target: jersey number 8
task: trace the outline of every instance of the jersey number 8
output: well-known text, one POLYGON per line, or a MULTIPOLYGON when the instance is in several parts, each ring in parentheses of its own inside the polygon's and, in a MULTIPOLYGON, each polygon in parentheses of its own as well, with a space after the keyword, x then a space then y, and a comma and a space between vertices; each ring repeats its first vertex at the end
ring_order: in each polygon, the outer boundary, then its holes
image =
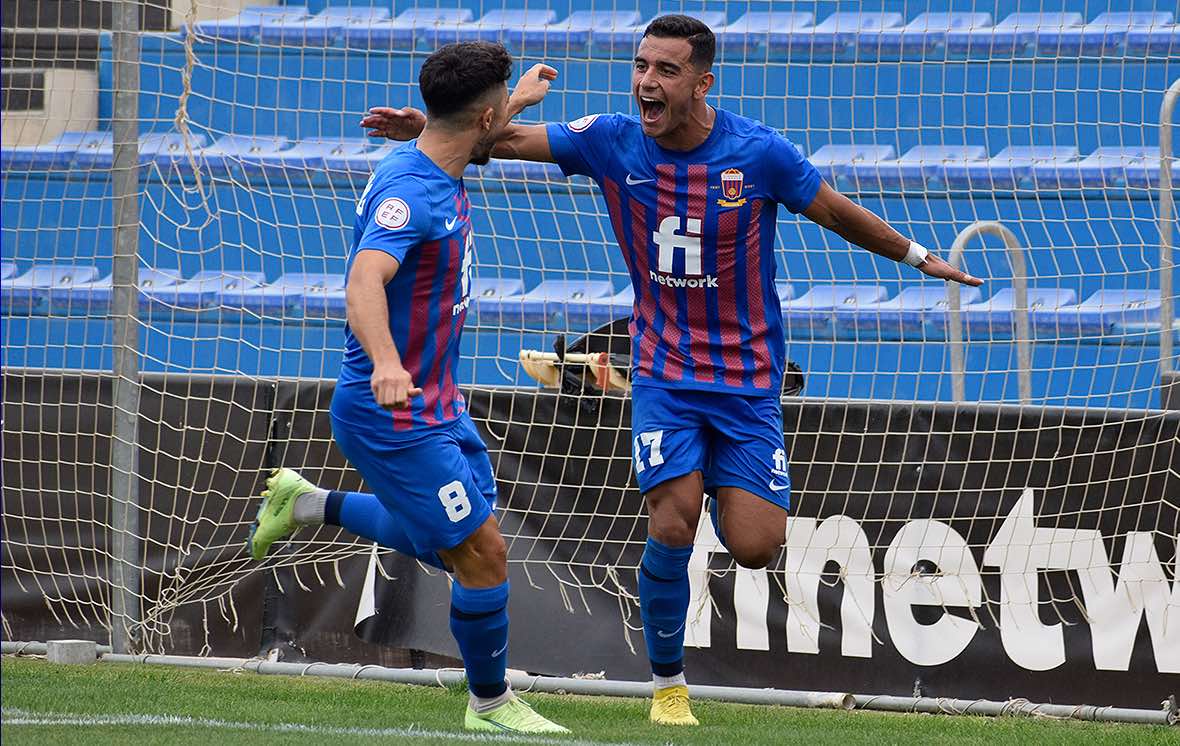
POLYGON ((438 496, 451 522, 458 522, 470 515, 472 508, 465 488, 460 481, 452 481, 439 489, 438 496))

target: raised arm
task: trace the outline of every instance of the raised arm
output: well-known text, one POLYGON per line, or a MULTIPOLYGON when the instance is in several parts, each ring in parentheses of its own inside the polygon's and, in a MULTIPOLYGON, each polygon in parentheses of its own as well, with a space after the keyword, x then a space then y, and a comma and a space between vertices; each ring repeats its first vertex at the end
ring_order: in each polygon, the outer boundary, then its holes
POLYGON ((973 286, 983 285, 983 281, 955 268, 919 245, 907 239, 883 220, 865 208, 853 202, 825 183, 821 183, 819 190, 812 202, 802 213, 809 219, 852 243, 882 256, 914 266, 928 276, 973 286))
MULTIPOLYGON (((503 129, 499 140, 492 153, 493 157, 544 162, 553 162, 545 125, 521 125, 512 123, 512 119, 523 110, 541 101, 549 91, 551 81, 555 80, 558 74, 554 68, 543 64, 536 64, 520 78, 509 99, 507 111, 508 123, 503 129)), ((385 107, 375 107, 360 122, 361 126, 369 130, 369 136, 402 141, 416 138, 426 125, 426 114, 412 106, 399 109, 385 107)))
POLYGON ((348 324, 373 364, 371 387, 377 403, 385 408, 404 408, 409 404, 409 399, 422 393, 421 388, 415 387, 410 374, 404 367, 390 331, 388 302, 384 288, 394 277, 400 266, 397 260, 385 252, 373 250, 361 250, 354 259, 346 285, 346 311, 348 324))

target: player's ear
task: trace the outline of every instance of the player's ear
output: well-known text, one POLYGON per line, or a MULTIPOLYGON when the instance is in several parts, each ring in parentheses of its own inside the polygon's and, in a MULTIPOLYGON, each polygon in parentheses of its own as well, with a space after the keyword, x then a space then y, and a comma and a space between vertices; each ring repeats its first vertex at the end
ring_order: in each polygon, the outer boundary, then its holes
POLYGON ((700 77, 694 91, 694 97, 698 99, 705 98, 715 81, 715 76, 710 70, 700 77))
POLYGON ((495 123, 496 113, 495 107, 488 106, 482 111, 478 119, 481 130, 490 131, 495 123))

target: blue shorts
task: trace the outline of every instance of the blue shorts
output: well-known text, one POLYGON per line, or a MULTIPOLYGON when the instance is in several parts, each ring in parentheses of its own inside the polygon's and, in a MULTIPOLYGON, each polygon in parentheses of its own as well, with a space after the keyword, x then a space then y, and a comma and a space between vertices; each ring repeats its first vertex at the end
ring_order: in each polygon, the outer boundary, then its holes
POLYGON ((453 548, 460 544, 485 522, 494 509, 497 497, 496 485, 486 446, 469 416, 465 412, 451 424, 430 429, 415 437, 393 436, 391 423, 388 437, 380 436, 370 426, 359 427, 350 421, 332 416, 332 426, 335 440, 341 451, 388 511, 400 521, 415 549, 422 554, 453 548))
POLYGON ((790 482, 783 437, 782 410, 778 396, 750 396, 639 385, 632 388, 633 464, 641 491, 645 493, 664 482, 696 471, 702 472, 705 491, 713 496, 720 487, 734 487, 746 490, 786 509, 790 509, 790 482))

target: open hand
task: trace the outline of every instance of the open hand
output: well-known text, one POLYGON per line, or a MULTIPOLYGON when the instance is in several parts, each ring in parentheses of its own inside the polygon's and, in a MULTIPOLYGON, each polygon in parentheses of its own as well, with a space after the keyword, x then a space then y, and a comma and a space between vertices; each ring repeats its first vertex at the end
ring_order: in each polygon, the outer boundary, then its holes
POLYGON ((918 267, 920 271, 929 276, 940 279, 959 283, 965 285, 977 287, 983 284, 982 280, 957 269, 942 259, 930 254, 924 263, 918 267))
POLYGON ((393 140, 404 141, 416 138, 422 131, 426 123, 426 115, 421 111, 413 107, 406 107, 399 109, 387 107, 374 107, 369 110, 368 115, 361 120, 360 125, 369 130, 368 135, 372 137, 381 137, 393 140))

